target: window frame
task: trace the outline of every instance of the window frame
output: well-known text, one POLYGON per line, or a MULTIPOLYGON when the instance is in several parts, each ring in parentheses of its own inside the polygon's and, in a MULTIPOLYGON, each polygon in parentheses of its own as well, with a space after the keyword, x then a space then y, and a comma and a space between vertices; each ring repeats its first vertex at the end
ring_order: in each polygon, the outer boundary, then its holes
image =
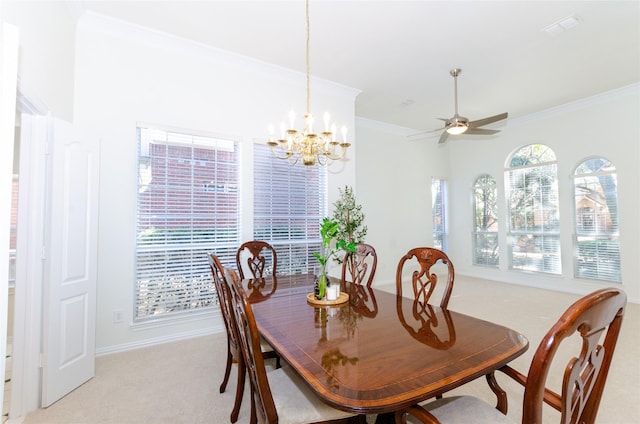
MULTIPOLYGON (((500 260, 499 228, 498 205, 498 185, 496 180, 489 174, 485 173, 477 177, 472 188, 473 210, 473 220, 472 261, 473 265, 495 268, 499 268, 500 260), (491 217, 496 227, 495 230, 488 230, 489 227, 483 228, 478 225, 479 218, 478 213, 481 208, 483 215, 487 215, 485 210, 487 201, 485 201, 483 206, 478 204, 479 200, 478 191, 485 192, 491 190, 493 199, 491 208, 494 212, 491 217), (494 251, 492 260, 486 259, 480 260, 484 255, 480 254, 484 249, 481 247, 487 245, 486 240, 494 238, 494 251), (481 238, 486 241, 480 246, 479 241, 481 238)), ((483 197, 487 198, 485 193, 483 197)))
POLYGON ((433 246, 443 251, 448 253, 449 245, 448 206, 448 184, 446 179, 432 176, 431 187, 432 224, 433 246), (440 223, 436 222, 438 217, 440 217, 440 223))
POLYGON ((560 231, 560 216, 559 183, 556 154, 553 149, 543 143, 532 143, 516 149, 510 157, 505 173, 505 197, 508 221, 507 226, 507 245, 509 256, 509 268, 516 271, 529 272, 538 272, 551 275, 562 275, 562 255, 560 231), (523 207, 518 209, 514 203, 514 198, 522 200, 523 207), (522 228, 514 228, 516 219, 524 223, 522 228), (522 196, 513 197, 516 187, 522 196), (537 193, 529 189, 538 185, 537 193), (543 179, 551 177, 551 184, 543 179), (552 204, 553 208, 545 207, 552 204), (529 179, 532 174, 535 179, 529 179), (528 154, 523 154, 528 149, 528 154))
POLYGON ((199 131, 172 128, 154 124, 136 123, 137 173, 134 282, 133 287, 133 325, 140 325, 161 320, 174 320, 211 312, 218 308, 218 301, 206 254, 213 251, 226 263, 231 263, 240 241, 241 228, 240 209, 240 174, 241 158, 238 140, 199 131), (144 295, 150 291, 151 278, 155 280, 157 291, 152 291, 161 301, 155 310, 144 295), (165 135, 165 140, 143 140, 147 131, 165 135), (157 186, 153 187, 154 159, 157 163, 154 170, 163 171, 164 182, 157 176, 157 186), (201 193, 197 188, 200 177, 214 186, 213 193, 203 182, 201 193), (154 158, 152 152, 155 148, 166 151, 164 161, 160 157, 154 158), (152 188, 164 193, 164 200, 150 194, 152 188), (190 150, 190 158, 179 154, 190 150), (208 203, 213 199, 217 202, 215 208, 208 203), (214 164, 215 172, 208 169, 210 163, 214 164), (228 170, 225 160, 229 155, 228 170), (141 239, 144 232, 148 241, 141 239), (175 197, 167 201, 172 192, 175 197), (190 197, 189 203, 184 201, 185 197, 190 197), (194 156, 196 151, 203 156, 194 156), (224 212, 219 212, 222 203, 224 212), (190 143, 180 141, 191 139, 190 143), (228 183, 219 183, 228 179, 228 183))
POLYGON ((611 283, 621 283, 619 214, 617 169, 612 162, 602 156, 590 156, 577 164, 571 176, 573 189, 574 226, 573 243, 573 253, 572 257, 574 278, 611 283), (604 190, 601 177, 610 175, 614 186, 613 193, 599 193, 607 207, 608 216, 602 216, 593 209, 589 216, 592 227, 587 229, 582 224, 580 210, 578 203, 591 201, 597 208, 598 202, 589 198, 587 194, 582 195, 578 193, 578 181, 582 180, 585 185, 592 187, 596 184, 600 189, 604 190), (586 163, 599 160, 603 162, 599 169, 581 173, 581 168, 590 166, 586 163), (606 265, 607 260, 617 265, 612 268, 606 265), (612 212, 610 207, 613 200, 614 211, 612 212), (607 271, 615 268, 617 272, 607 271), (593 179, 599 179, 595 184, 593 179), (582 197, 579 202, 578 196, 582 197))
POLYGON ((319 265, 313 253, 319 251, 321 246, 320 229, 322 218, 328 216, 328 171, 326 166, 303 167, 299 164, 292 166, 285 160, 275 158, 266 143, 253 143, 253 183, 252 237, 270 243, 276 251, 278 259, 277 274, 284 274, 314 272, 319 265), (295 232, 290 225, 287 230, 288 234, 278 234, 268 230, 267 221, 275 222, 274 218, 297 223, 295 232), (266 181, 261 180, 261 175, 268 175, 266 181), (301 187, 299 193, 294 190, 301 187), (282 206, 289 209, 282 211, 282 206))

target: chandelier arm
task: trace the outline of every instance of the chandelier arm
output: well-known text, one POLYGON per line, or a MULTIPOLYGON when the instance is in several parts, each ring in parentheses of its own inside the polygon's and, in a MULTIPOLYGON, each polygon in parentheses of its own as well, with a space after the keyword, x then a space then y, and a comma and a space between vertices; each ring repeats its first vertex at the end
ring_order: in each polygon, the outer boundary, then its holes
POLYGON ((280 147, 280 149, 284 154, 284 156, 279 156, 277 151, 276 153, 276 146, 272 145, 271 146, 271 151, 275 158, 285 160, 285 159, 289 159, 292 155, 291 153, 284 149, 280 147))
POLYGON ((339 155, 334 153, 335 152, 326 152, 325 155, 328 159, 333 160, 339 160, 343 158, 344 158, 345 155, 348 147, 342 146, 342 151, 339 155))

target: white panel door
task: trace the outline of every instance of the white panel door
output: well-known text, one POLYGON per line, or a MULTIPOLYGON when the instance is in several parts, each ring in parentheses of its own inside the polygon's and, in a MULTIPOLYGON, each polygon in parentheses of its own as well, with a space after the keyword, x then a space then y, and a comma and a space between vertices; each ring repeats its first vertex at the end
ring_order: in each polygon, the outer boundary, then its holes
POLYGON ((95 347, 98 209, 99 142, 91 138, 79 136, 68 123, 52 120, 50 155, 50 169, 49 204, 45 253, 43 347, 42 406, 47 407, 95 375, 95 347))

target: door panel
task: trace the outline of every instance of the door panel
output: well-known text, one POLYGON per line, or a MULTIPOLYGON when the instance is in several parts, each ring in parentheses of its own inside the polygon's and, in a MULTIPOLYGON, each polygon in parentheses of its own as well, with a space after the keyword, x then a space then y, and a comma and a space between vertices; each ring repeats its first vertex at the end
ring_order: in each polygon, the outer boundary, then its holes
POLYGON ((98 172, 99 146, 97 140, 80 136, 69 124, 53 120, 53 144, 50 148, 51 152, 50 205, 46 249, 44 316, 44 337, 42 406, 47 407, 95 375, 95 314, 97 267, 98 205, 98 172))

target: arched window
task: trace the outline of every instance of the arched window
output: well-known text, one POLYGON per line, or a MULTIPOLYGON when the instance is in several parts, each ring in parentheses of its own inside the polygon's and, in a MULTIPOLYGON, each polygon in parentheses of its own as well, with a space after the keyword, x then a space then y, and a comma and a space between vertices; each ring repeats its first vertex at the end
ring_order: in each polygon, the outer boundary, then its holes
POLYGON ((511 261, 509 266, 513 269, 536 271, 554 274, 561 274, 561 261, 559 227, 559 210, 556 157, 552 149, 542 144, 532 144, 519 149, 512 156, 505 174, 509 221, 508 240, 511 261))
POLYGON ((617 190, 617 179, 616 170, 612 163, 606 159, 599 157, 588 159, 578 165, 573 175, 574 185, 575 211, 574 262, 574 274, 576 278, 582 278, 620 282, 620 263, 617 190))
POLYGON ((497 187, 495 179, 491 176, 486 174, 477 178, 473 187, 474 209, 474 220, 473 261, 474 265, 481 265, 495 267, 499 265, 498 225, 497 208, 497 187))

